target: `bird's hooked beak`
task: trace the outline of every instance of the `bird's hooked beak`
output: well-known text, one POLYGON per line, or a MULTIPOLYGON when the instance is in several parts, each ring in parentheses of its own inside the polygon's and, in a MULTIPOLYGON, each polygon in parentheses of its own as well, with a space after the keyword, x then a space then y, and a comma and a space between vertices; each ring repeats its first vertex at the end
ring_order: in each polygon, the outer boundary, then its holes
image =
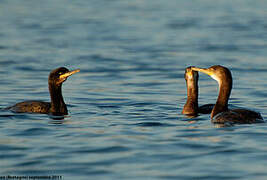
POLYGON ((197 71, 193 71, 192 68, 193 67, 187 67, 185 71, 185 78, 192 79, 198 79, 198 78, 197 75, 198 77, 198 72, 197 71))
POLYGON ((58 78, 62 79, 65 79, 74 74, 81 71, 79 70, 81 69, 75 69, 77 70, 70 71, 59 76, 61 77, 58 78))
POLYGON ((204 73, 208 75, 218 82, 220 85, 221 83, 221 78, 219 78, 217 73, 216 72, 212 67, 208 68, 202 68, 192 67, 193 70, 198 71, 204 73))
POLYGON ((214 72, 209 68, 202 68, 192 67, 192 70, 201 72, 206 74, 210 76, 214 75, 214 72))
POLYGON ((77 70, 70 71, 63 74, 59 76, 59 82, 57 82, 57 84, 61 84, 62 83, 70 76, 78 72, 80 72, 80 69, 75 69, 77 70))
POLYGON ((187 68, 186 71, 186 75, 191 78, 193 78, 193 72, 191 68, 187 68))

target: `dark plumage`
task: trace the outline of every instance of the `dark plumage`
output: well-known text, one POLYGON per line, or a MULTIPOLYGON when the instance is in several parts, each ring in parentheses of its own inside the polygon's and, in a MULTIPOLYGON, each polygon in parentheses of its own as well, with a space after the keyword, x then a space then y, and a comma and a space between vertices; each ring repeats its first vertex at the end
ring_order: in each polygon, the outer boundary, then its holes
POLYGON ((26 101, 18 103, 12 106, 7 108, 14 112, 21 113, 39 113, 57 115, 67 115, 68 111, 62 95, 62 83, 71 75, 80 71, 79 69, 71 71, 64 67, 61 67, 51 71, 48 80, 49 90, 50 94, 51 102, 33 101, 26 101))
POLYGON ((214 65, 216 66, 211 66, 210 68, 204 69, 200 68, 192 67, 193 70, 201 72, 207 74, 217 81, 219 85, 219 94, 215 105, 211 113, 211 118, 213 123, 224 124, 236 124, 234 123, 242 124, 264 122, 262 117, 260 113, 245 109, 234 109, 232 110, 228 109, 228 101, 231 93, 232 85, 232 76, 230 71, 228 68, 218 65, 214 65))
POLYGON ((207 114, 211 113, 214 104, 209 104, 203 105, 199 107, 198 104, 198 80, 199 76, 197 71, 193 71, 192 68, 193 67, 187 67, 185 70, 185 72, 184 77, 186 81, 187 91, 187 100, 185 104, 183 109, 182 114, 190 115, 191 116, 195 116, 199 113, 203 114, 207 114))

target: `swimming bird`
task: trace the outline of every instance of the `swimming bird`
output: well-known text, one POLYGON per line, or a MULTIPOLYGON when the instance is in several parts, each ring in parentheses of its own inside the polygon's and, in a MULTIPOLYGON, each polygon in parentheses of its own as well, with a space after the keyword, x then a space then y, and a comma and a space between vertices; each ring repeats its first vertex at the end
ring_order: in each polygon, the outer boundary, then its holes
POLYGON ((44 114, 61 115, 67 115, 68 113, 67 107, 64 101, 62 94, 62 85, 65 80, 70 76, 80 71, 79 69, 78 69, 71 71, 64 67, 60 67, 51 71, 48 80, 49 89, 51 102, 33 101, 26 101, 18 103, 10 107, 6 108, 7 109, 11 110, 12 112, 23 113, 40 113, 44 114))
POLYGON ((216 80, 219 86, 219 94, 215 105, 211 113, 211 119, 213 123, 218 124, 230 124, 228 125, 237 124, 248 124, 253 123, 264 122, 262 117, 260 113, 251 110, 243 109, 231 109, 233 110, 228 109, 228 101, 231 93, 232 87, 232 77, 231 73, 229 69, 223 66, 217 65, 215 65, 208 68, 202 68, 192 67, 192 70, 202 72, 210 76, 215 80, 216 80))
POLYGON ((183 108, 182 113, 183 114, 192 116, 196 116, 199 113, 203 114, 207 114, 211 113, 214 104, 206 104, 199 107, 198 104, 198 80, 199 76, 197 71, 192 70, 192 66, 185 68, 185 72, 184 77, 186 82, 187 90, 187 100, 183 108))

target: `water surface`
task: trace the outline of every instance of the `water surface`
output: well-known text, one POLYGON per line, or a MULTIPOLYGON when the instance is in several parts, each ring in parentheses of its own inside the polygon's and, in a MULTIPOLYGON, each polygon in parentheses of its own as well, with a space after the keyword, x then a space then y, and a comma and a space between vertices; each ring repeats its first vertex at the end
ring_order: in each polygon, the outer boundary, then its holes
MULTIPOLYGON (((181 115, 186 95, 184 76, 184 69, 191 65, 203 67, 219 64, 229 67, 232 72, 234 83, 230 104, 237 107, 243 107, 261 112, 263 117, 267 119, 266 87, 267 55, 267 4, 263 1, 240 0, 236 1, 186 1, 164 0, 130 1, 116 0, 66 1, 60 0, 34 1, 2 0, 0 4, 0 84, 0 109, 23 100, 40 100, 49 101, 47 78, 50 70, 64 65, 70 69, 81 68, 80 72, 69 78, 63 85, 63 93, 70 113, 62 120, 56 120, 46 115, 26 114, 18 114, 5 111, 0 111, 0 175, 60 175, 65 179, 224 179, 266 179, 267 153, 267 124, 240 125, 226 128, 217 128, 211 123, 208 114, 191 119, 181 115)), ((200 74, 200 104, 214 103, 217 96, 217 83, 204 74, 200 74)))

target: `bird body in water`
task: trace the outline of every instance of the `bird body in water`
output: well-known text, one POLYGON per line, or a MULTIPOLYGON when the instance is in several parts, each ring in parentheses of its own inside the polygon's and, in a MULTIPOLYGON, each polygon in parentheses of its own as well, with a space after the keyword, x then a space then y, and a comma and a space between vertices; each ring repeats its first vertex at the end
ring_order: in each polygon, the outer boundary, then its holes
POLYGON ((7 108, 8 109, 14 112, 21 113, 40 113, 44 114, 61 115, 67 115, 68 113, 67 107, 64 101, 62 94, 62 85, 65 80, 70 76, 80 71, 79 69, 78 69, 71 71, 64 67, 61 67, 51 71, 48 80, 49 89, 51 102, 33 101, 26 101, 18 103, 12 106, 7 108))
POLYGON ((215 65, 208 68, 202 68, 192 67, 193 70, 196 71, 202 72, 210 76, 218 82, 219 88, 219 94, 215 105, 211 113, 211 119, 213 123, 218 124, 244 124, 253 123, 264 122, 262 116, 257 112, 245 109, 234 109, 232 110, 228 109, 228 101, 231 93, 232 87, 232 77, 231 73, 229 69, 223 66, 217 65, 215 65))
POLYGON ((198 80, 199 76, 197 71, 193 71, 192 68, 193 67, 187 67, 185 70, 184 78, 185 78, 187 89, 187 100, 183 108, 182 113, 190 116, 195 116, 199 113, 203 114, 207 114, 211 113, 214 104, 208 104, 200 106, 198 106, 198 80))

